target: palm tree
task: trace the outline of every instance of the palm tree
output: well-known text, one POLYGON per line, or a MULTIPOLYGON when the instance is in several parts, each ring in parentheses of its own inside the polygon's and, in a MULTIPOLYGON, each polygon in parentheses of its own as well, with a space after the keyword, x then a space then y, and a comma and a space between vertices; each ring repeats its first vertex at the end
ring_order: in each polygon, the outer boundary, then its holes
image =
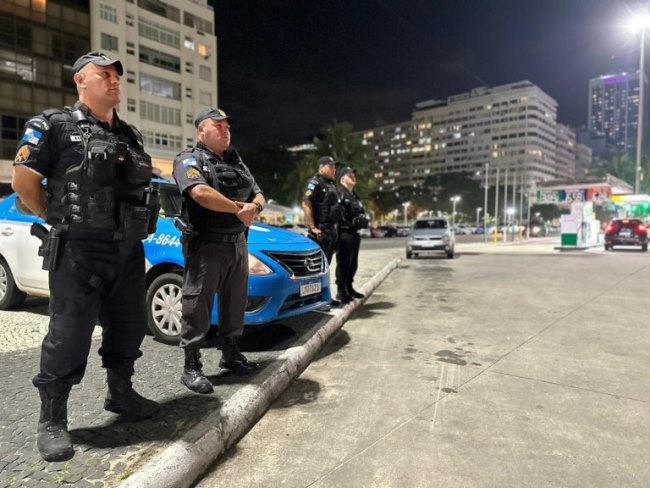
POLYGON ((311 177, 315 175, 317 165, 310 155, 299 160, 295 165, 292 171, 288 173, 282 186, 282 190, 285 197, 285 201, 291 202, 291 205, 300 205, 306 184, 311 177))

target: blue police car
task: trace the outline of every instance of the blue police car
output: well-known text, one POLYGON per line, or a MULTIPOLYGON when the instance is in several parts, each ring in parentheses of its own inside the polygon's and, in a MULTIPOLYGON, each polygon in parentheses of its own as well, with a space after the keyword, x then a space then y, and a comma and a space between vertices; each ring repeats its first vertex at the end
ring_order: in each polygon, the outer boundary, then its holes
MULTIPOLYGON (((318 245, 309 239, 295 233, 262 224, 255 224, 250 227, 248 238, 249 266, 248 301, 245 316, 245 325, 259 325, 309 312, 329 302, 331 298, 328 263, 318 245)), ((174 225, 174 218, 180 214, 181 197, 175 184, 165 180, 157 179, 161 194, 161 212, 156 232, 143 241, 146 259, 146 295, 150 330, 157 339, 168 344, 179 343, 181 313, 183 258, 179 232, 174 225)), ((0 203, 0 311, 20 307, 27 295, 49 296, 47 272, 41 269, 42 259, 37 254, 40 241, 29 233, 31 224, 39 220, 13 194, 0 203)), ((218 325, 217 306, 218 296, 215 296, 215 305, 212 311, 212 324, 218 325)))

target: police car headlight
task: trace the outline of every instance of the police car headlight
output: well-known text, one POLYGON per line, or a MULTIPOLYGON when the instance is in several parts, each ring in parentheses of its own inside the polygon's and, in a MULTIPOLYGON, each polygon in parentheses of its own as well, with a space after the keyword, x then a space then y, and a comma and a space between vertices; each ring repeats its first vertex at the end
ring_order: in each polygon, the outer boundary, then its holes
POLYGON ((251 275, 262 276, 272 274, 273 270, 253 255, 249 253, 248 256, 248 260, 249 274, 251 275))

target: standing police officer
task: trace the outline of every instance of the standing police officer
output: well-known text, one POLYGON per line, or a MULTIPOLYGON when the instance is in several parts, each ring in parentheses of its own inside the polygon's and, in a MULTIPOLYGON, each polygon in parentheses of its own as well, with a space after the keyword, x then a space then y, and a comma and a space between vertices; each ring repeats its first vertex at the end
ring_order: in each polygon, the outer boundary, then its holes
POLYGON ((330 263, 335 250, 338 237, 338 224, 342 217, 342 211, 335 183, 336 171, 338 164, 330 155, 319 158, 319 166, 318 173, 307 182, 302 203, 305 223, 309 228, 309 237, 318 243, 324 252, 330 263))
POLYGON ((144 336, 146 321, 144 252, 141 240, 154 231, 159 208, 156 191, 149 187, 152 173, 151 158, 144 152, 141 134, 133 127, 120 120, 115 109, 120 101, 120 77, 123 73, 122 63, 96 51, 80 57, 72 66, 79 99, 72 108, 46 110, 28 121, 15 158, 12 187, 31 210, 53 227, 49 232, 42 226, 33 226, 32 232, 44 241, 38 253, 44 257, 44 268, 49 270, 50 319, 48 332, 42 344, 40 370, 33 380, 42 400, 37 439, 38 450, 45 461, 65 461, 75 455, 67 428, 67 400, 72 386, 80 383, 85 371, 93 331, 98 318, 103 329, 100 353, 103 367, 107 369, 108 394, 104 404, 106 410, 138 419, 149 417, 159 409, 158 404, 139 395, 131 386, 135 360, 141 356, 140 346, 144 336))
POLYGON ((185 363, 181 383, 196 393, 212 393, 213 386, 203 373, 200 358, 200 348, 210 327, 210 319, 215 293, 218 293, 219 325, 217 345, 223 351, 219 365, 236 373, 243 374, 257 369, 259 365, 251 362, 239 351, 238 343, 242 333, 248 286, 248 255, 246 239, 248 228, 265 204, 265 199, 249 170, 236 151, 230 147, 230 129, 229 118, 221 109, 208 109, 200 113, 195 121, 199 142, 192 149, 181 152, 175 159, 173 175, 184 198, 183 219, 183 247, 185 259, 180 346, 184 349, 185 363))
POLYGON ((337 266, 336 270, 337 300, 345 304, 356 298, 364 298, 364 295, 354 289, 352 283, 358 267, 358 257, 360 245, 359 229, 367 227, 368 220, 361 200, 354 190, 356 183, 356 171, 346 165, 339 172, 339 192, 343 214, 343 218, 339 225, 339 238, 336 253, 337 266))

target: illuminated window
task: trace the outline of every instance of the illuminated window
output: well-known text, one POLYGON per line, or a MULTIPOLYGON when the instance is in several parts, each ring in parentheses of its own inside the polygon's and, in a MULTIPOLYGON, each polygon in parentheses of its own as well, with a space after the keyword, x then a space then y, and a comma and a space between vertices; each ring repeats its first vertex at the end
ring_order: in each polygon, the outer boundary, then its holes
POLYGON ((210 52, 208 46, 199 43, 198 46, 197 51, 199 55, 205 59, 209 59, 210 55, 210 52))

